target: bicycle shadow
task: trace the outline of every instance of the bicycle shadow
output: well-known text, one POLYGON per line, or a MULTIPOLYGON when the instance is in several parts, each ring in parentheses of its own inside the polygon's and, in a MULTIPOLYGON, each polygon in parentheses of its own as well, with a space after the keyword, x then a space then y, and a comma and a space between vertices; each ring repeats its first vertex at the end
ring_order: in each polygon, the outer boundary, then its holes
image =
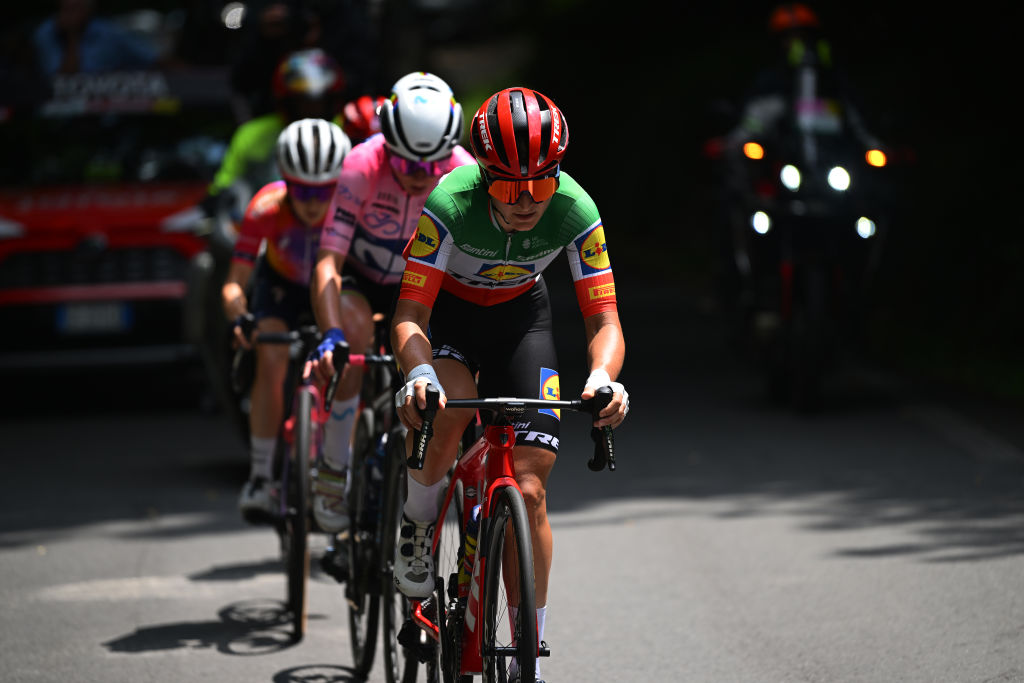
POLYGON ((250 656, 276 653, 295 645, 290 624, 290 615, 285 605, 279 601, 262 599, 236 602, 228 605, 217 612, 218 620, 181 622, 141 627, 129 634, 101 643, 110 652, 132 654, 148 653, 181 649, 185 650, 214 649, 223 654, 237 656, 250 656))
POLYGON ((289 668, 276 673, 272 679, 273 683, 356 683, 364 680, 356 675, 352 669, 335 665, 323 664, 308 664, 289 668))

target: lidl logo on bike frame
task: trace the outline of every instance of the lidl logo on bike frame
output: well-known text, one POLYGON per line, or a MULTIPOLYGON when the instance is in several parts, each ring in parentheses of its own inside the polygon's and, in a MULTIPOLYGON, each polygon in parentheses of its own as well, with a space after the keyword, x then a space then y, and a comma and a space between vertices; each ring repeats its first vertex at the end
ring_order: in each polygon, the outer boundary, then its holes
POLYGON ((482 277, 496 281, 504 281, 513 279, 532 274, 535 269, 534 264, 517 265, 513 264, 494 264, 484 263, 476 274, 482 277))
POLYGON ((441 242, 446 234, 445 230, 439 226, 429 217, 422 214, 417 224, 417 229, 410 246, 410 256, 429 263, 434 263, 441 242))
POLYGON ((580 256, 583 275, 591 275, 606 270, 610 267, 610 262, 607 251, 608 251, 603 231, 603 226, 599 224, 588 233, 575 241, 580 256))
MULTIPOLYGON (((557 371, 542 367, 540 369, 540 398, 547 400, 560 400, 560 394, 559 375, 557 371)), ((540 409, 540 413, 550 415, 560 420, 560 409, 540 409)))

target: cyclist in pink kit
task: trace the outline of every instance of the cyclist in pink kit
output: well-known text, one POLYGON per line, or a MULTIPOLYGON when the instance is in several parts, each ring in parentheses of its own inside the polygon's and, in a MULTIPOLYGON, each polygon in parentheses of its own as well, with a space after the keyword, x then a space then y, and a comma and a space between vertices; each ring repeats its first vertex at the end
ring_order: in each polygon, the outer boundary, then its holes
MULTIPOLYGON (((325 337, 310 368, 323 383, 334 374, 331 350, 338 340, 347 340, 354 352, 360 352, 372 342, 374 312, 390 314, 405 267, 402 251, 416 228, 425 200, 442 176, 458 166, 476 163, 474 157, 458 143, 463 129, 463 113, 450 88, 439 76, 415 71, 399 79, 379 111, 382 132, 355 146, 344 162, 323 229, 311 286, 315 317, 325 337)), ((323 462, 318 464, 314 493, 314 514, 318 525, 326 531, 339 531, 348 526, 344 500, 351 435, 358 407, 362 375, 359 368, 348 367, 342 375, 325 432, 323 462)))

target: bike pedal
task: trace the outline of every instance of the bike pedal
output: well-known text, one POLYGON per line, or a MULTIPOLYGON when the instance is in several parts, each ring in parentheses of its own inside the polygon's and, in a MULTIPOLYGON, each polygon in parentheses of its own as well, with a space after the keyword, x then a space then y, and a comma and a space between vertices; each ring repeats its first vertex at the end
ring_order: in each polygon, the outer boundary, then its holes
POLYGON ((551 653, 547 643, 543 640, 540 641, 538 656, 543 657, 549 657, 551 653))
POLYGON ((435 641, 439 640, 440 634, 437 604, 432 596, 421 601, 412 601, 412 615, 410 619, 417 627, 435 641))
POLYGON ((421 663, 426 663, 434 658, 436 653, 434 641, 425 636, 423 629, 410 618, 403 623, 397 637, 398 643, 421 663))
POLYGON ((325 573, 333 578, 339 583, 343 583, 347 581, 349 574, 347 563, 347 553, 339 549, 333 547, 327 549, 321 558, 321 568, 325 573))

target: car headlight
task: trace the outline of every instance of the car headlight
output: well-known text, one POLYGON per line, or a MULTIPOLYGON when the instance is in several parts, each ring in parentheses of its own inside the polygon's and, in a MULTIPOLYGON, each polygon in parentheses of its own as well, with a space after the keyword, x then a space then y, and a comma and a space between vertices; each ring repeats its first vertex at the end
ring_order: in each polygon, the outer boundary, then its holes
POLYGON ((850 175, 842 166, 834 166, 829 172, 827 178, 828 184, 834 189, 838 191, 844 191, 848 189, 850 185, 850 175))
POLYGON ((797 167, 787 164, 781 170, 780 175, 780 179, 783 185, 788 189, 795 192, 799 187, 801 182, 801 175, 797 167))

